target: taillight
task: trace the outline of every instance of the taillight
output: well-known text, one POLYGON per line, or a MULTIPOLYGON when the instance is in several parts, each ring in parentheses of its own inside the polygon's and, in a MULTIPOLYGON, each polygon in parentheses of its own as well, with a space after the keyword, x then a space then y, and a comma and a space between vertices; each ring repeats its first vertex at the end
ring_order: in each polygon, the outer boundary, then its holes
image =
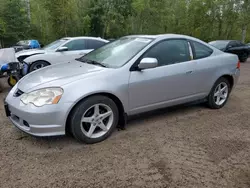
POLYGON ((238 61, 237 65, 237 69, 240 69, 240 61, 238 61))

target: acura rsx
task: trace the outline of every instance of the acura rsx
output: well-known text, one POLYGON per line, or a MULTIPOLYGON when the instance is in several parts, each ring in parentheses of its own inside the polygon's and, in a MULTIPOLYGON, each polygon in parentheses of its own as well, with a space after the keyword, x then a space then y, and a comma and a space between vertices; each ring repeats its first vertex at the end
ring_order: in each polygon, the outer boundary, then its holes
POLYGON ((111 135, 115 128, 123 123, 128 116, 149 111, 199 100, 206 101, 209 107, 213 109, 222 108, 226 103, 233 88, 237 82, 240 72, 240 64, 237 55, 225 53, 196 38, 180 35, 166 34, 164 35, 142 35, 126 36, 112 42, 84 56, 69 62, 50 66, 35 71, 21 79, 12 89, 6 98, 5 103, 6 114, 15 126, 26 133, 36 136, 52 136, 63 135, 69 132, 79 141, 90 144, 102 141, 111 135))

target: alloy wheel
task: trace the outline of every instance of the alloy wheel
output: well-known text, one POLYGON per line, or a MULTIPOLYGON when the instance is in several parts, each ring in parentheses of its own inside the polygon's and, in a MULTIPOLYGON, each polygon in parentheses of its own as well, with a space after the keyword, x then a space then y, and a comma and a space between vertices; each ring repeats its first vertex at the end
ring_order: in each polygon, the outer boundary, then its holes
POLYGON ((90 138, 98 138, 106 134, 110 129, 113 123, 114 119, 114 114, 111 108, 105 104, 100 103, 92 106, 86 110, 81 119, 81 130, 85 136, 89 137, 90 138))
POLYGON ((214 98, 215 104, 219 106, 223 104, 227 99, 229 92, 228 86, 225 82, 221 82, 216 88, 214 94, 214 98))

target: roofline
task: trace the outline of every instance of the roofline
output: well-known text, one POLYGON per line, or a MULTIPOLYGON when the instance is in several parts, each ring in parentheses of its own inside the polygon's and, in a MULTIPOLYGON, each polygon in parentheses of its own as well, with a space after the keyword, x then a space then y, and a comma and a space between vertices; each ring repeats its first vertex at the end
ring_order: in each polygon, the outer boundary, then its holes
POLYGON ((109 42, 109 41, 100 37, 96 37, 86 36, 80 36, 76 37, 62 37, 61 39, 71 40, 74 39, 93 39, 105 41, 109 42))
POLYGON ((165 34, 151 35, 129 35, 126 37, 140 37, 151 38, 155 39, 162 38, 183 38, 193 40, 191 39, 196 40, 201 40, 199 39, 191 36, 179 34, 167 33, 169 34, 165 34))

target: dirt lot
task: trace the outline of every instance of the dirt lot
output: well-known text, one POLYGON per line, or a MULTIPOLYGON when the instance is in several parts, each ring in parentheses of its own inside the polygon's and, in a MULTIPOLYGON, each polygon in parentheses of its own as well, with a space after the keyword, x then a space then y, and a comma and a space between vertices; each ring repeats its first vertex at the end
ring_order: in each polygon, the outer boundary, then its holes
MULTIPOLYGON (((45 138, 35 138, 22 133, 13 126, 4 115, 2 104, 0 102, 0 119, 1 123, 0 130, 0 187, 21 187, 25 188, 36 187, 111 187, 171 187, 200 188, 204 187, 219 188, 250 188, 250 183, 250 61, 242 66, 242 73, 239 83, 233 92, 227 105, 219 111, 208 109, 202 105, 197 105, 163 110, 137 117, 130 121, 126 131, 115 132, 107 141, 93 145, 83 145, 78 143, 73 139, 69 137, 45 138)), ((7 94, 2 93, 0 98, 7 94)))

